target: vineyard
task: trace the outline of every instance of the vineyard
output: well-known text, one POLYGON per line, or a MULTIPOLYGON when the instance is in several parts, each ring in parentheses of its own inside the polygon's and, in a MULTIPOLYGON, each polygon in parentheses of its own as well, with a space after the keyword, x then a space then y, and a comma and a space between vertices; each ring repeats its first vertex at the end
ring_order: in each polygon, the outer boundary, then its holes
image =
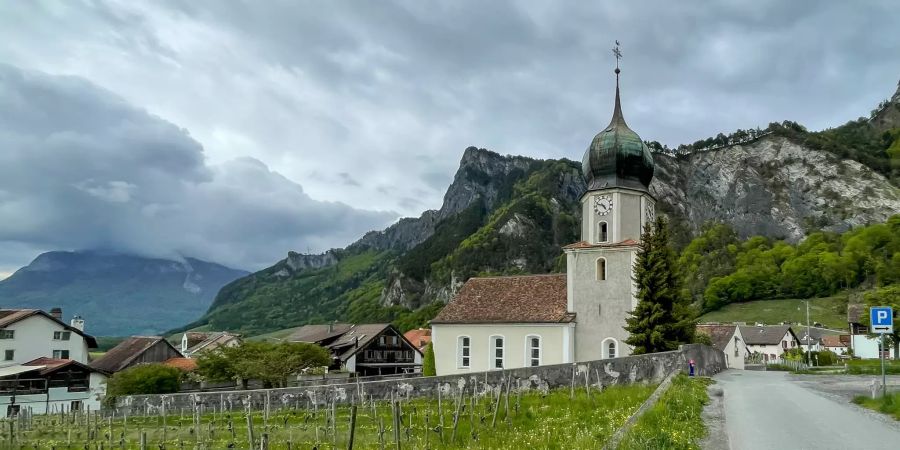
POLYGON ((466 394, 448 398, 408 399, 399 397, 386 401, 363 400, 351 405, 338 406, 335 401, 315 402, 278 409, 265 408, 260 411, 161 411, 152 416, 128 417, 105 417, 97 411, 69 411, 37 416, 25 412, 0 424, 0 448, 29 449, 142 449, 176 450, 187 449, 328 449, 347 448, 370 449, 424 449, 503 448, 542 449, 600 448, 654 390, 655 386, 644 384, 605 387, 601 390, 589 386, 548 391, 516 389, 508 382, 482 395, 466 394))

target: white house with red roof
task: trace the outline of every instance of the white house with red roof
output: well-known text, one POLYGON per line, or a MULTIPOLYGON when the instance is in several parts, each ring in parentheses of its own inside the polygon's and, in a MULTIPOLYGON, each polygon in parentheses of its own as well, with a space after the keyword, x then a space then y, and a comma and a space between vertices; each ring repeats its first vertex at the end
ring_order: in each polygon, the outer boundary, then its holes
POLYGON ((89 349, 97 347, 96 339, 84 332, 84 320, 76 315, 69 324, 62 321, 62 311, 58 308, 53 308, 50 313, 36 309, 0 309, 0 366, 20 364, 40 358, 70 359, 87 365, 89 349))
POLYGON ((625 319, 637 304, 633 270, 644 225, 654 219, 655 201, 649 190, 654 171, 652 154, 641 138, 627 126, 623 117, 619 93, 617 68, 617 81, 614 111, 610 124, 594 137, 583 157, 582 168, 587 188, 581 198, 582 210, 581 240, 564 248, 567 265, 565 274, 468 279, 456 296, 432 321, 432 338, 438 375, 613 358, 629 355, 632 349, 626 344, 625 319))

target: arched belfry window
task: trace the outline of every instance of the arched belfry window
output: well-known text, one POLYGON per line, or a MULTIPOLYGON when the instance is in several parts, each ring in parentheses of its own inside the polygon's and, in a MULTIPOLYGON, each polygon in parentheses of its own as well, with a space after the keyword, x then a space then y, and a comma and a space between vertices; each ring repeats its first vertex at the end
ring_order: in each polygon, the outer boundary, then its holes
POLYGON ((606 262, 606 258, 598 258, 596 262, 597 280, 602 281, 606 280, 607 273, 606 262))
POLYGON ((603 243, 608 242, 608 226, 607 222, 603 221, 598 224, 598 242, 603 243))

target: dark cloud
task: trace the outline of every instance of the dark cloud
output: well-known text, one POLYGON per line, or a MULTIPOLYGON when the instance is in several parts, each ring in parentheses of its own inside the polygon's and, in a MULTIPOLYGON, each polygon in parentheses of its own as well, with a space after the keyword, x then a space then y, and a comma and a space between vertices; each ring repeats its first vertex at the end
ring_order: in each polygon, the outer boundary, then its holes
POLYGON ((318 251, 345 244, 370 229, 382 227, 397 217, 393 213, 359 210, 341 203, 314 201, 296 184, 249 156, 210 166, 204 161, 203 148, 184 130, 128 104, 113 95, 77 78, 47 76, 0 64, 0 138, 4 148, 0 160, 0 260, 19 243, 29 243, 18 251, 45 249, 112 249, 160 257, 195 256, 250 269, 271 263, 290 249, 311 248, 318 251))
MULTIPOLYGON (((817 130, 863 115, 892 93, 900 76, 900 27, 897 26, 895 2, 747 1, 673 2, 668 0, 621 2, 408 1, 373 2, 171 0, 167 2, 4 2, 0 4, 0 60, 49 73, 76 75, 115 93, 128 102, 189 130, 193 140, 173 144, 172 154, 163 153, 159 171, 172 171, 198 185, 223 177, 226 162, 246 155, 303 184, 305 196, 416 216, 422 209, 438 207, 450 176, 469 144, 504 153, 578 160, 593 135, 610 120, 614 87, 610 49, 617 38, 623 45, 622 93, 626 119, 643 138, 673 146, 735 129, 766 125, 769 121, 795 120, 817 130), (198 152, 182 153, 177 146, 202 144, 207 163, 198 152)), ((124 177, 78 176, 72 191, 102 201, 119 200, 119 206, 142 199, 143 180, 124 177)), ((30 127, 46 126, 39 116, 15 119, 30 127)), ((180 195, 174 187, 161 188, 160 195, 180 195)), ((102 123, 73 113, 70 120, 102 123)), ((110 151, 99 143, 98 162, 110 151)), ((151 131, 164 140, 165 126, 151 131)), ((121 132, 121 140, 141 133, 121 132)))

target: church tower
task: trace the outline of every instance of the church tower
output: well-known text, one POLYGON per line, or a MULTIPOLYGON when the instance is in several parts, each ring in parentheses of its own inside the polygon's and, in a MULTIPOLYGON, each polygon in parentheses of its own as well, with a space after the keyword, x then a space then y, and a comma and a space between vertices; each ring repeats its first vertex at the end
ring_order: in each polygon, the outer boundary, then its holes
POLYGON ((582 168, 587 188, 581 199, 582 209, 581 241, 566 247, 567 261, 567 310, 576 314, 574 345, 569 347, 568 361, 585 361, 630 355, 631 349, 624 342, 629 334, 623 329, 628 314, 636 305, 636 288, 632 280, 634 264, 644 224, 654 219, 655 200, 648 190, 655 170, 651 152, 638 135, 628 127, 623 117, 620 99, 618 60, 621 56, 617 43, 614 53, 617 57, 615 106, 610 124, 594 137, 583 158, 582 168))

